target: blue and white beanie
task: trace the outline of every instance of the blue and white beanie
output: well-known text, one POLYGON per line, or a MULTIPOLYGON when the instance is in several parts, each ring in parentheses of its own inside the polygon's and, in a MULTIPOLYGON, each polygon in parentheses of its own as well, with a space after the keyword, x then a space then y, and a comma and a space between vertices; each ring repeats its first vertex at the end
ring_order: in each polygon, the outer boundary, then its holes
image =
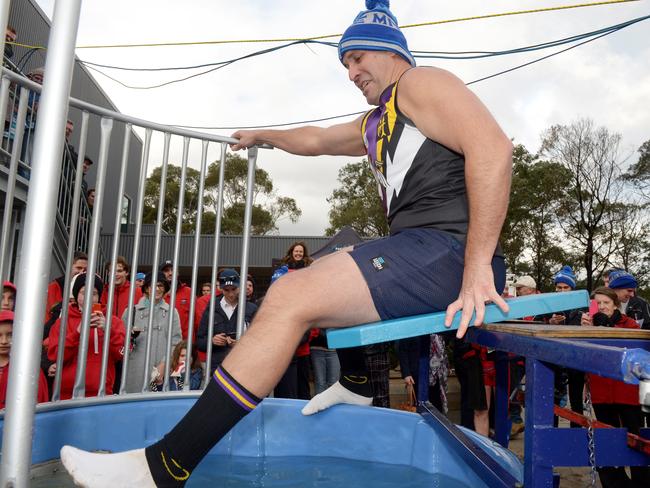
POLYGON ((634 289, 638 287, 638 283, 634 276, 627 272, 623 270, 615 270, 609 274, 609 288, 614 289, 634 289))
POLYGON ((577 288, 576 287, 576 277, 571 267, 567 265, 562 268, 559 272, 554 275, 554 284, 563 283, 569 286, 573 289, 577 288))
POLYGON ((273 272, 271 279, 271 284, 272 284, 280 278, 289 272, 288 266, 287 265, 283 265, 279 267, 273 272))
POLYGON ((390 0, 366 0, 367 10, 360 12, 356 17, 351 26, 346 29, 338 45, 339 58, 342 63, 345 52, 352 50, 391 51, 401 56, 412 66, 416 66, 416 62, 408 47, 406 39, 399 28, 397 20, 389 9, 390 0))

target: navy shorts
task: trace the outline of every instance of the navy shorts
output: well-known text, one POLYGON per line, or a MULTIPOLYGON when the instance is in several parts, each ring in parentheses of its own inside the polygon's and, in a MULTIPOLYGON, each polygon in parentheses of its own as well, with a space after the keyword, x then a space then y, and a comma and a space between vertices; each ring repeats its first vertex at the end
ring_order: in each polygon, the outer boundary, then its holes
MULTIPOLYGON (((464 246, 460 241, 448 234, 435 229, 422 228, 404 230, 391 236, 358 244, 350 253, 363 275, 369 288, 375 306, 382 320, 429 313, 446 310, 447 306, 458 298, 461 286, 464 266, 464 246)), ((505 266, 503 258, 495 256, 492 261, 496 291, 503 290, 505 283, 505 266)))

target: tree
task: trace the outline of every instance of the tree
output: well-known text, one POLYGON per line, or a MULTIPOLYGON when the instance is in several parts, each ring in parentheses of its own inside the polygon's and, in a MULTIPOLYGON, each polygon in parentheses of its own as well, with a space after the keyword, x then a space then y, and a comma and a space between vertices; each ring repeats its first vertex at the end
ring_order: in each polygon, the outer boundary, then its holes
MULTIPOLYGON (((263 235, 276 232, 278 222, 287 217, 295 223, 302 214, 293 198, 278 196, 274 189, 272 180, 267 172, 256 167, 251 230, 254 235, 263 235)), ((242 233, 246 198, 246 187, 248 167, 248 161, 240 156, 228 154, 224 174, 223 211, 221 230, 223 234, 236 235, 242 233)), ((220 161, 215 161, 208 166, 204 187, 203 206, 202 234, 214 233, 217 209, 220 161)), ((164 231, 175 234, 178 201, 180 186, 181 167, 169 163, 167 171, 166 188, 162 223, 164 231)), ((194 232, 196 223, 200 172, 187 167, 182 232, 194 232)), ((147 179, 145 189, 145 205, 143 215, 143 223, 156 223, 160 189, 161 167, 157 167, 147 179)))
POLYGON ((624 180, 631 183, 642 192, 647 201, 650 196, 650 139, 642 144, 638 151, 640 155, 638 160, 635 164, 631 165, 627 172, 623 176, 624 180))
MULTIPOLYGON (((169 234, 174 234, 176 230, 177 209, 180 192, 180 184, 182 167, 168 164, 165 182, 165 195, 162 219, 162 229, 169 234)), ((195 226, 198 202, 198 195, 200 172, 191 168, 187 168, 186 175, 186 183, 184 191, 184 203, 182 233, 192 232, 195 226)), ((160 190, 161 186, 162 166, 155 168, 146 181, 143 214, 143 223, 155 224, 158 212, 160 190)))
POLYGON ((359 162, 346 164, 339 172, 338 179, 339 185, 326 200, 331 206, 329 213, 330 226, 326 230, 326 235, 332 235, 345 226, 350 226, 360 235, 364 237, 376 237, 388 235, 389 231, 386 215, 379 197, 376 181, 366 160, 359 162))
POLYGON ((620 213, 616 212, 622 190, 620 178, 619 153, 620 134, 612 134, 604 127, 596 128, 591 120, 583 119, 566 126, 558 125, 552 127, 544 133, 541 153, 570 172, 570 179, 559 182, 566 194, 559 212, 566 241, 582 259, 582 264, 586 272, 586 286, 590 291, 608 265, 616 246, 616 240, 612 231, 617 221, 621 218, 620 213))
POLYGON ((624 269, 634 275, 638 282, 641 289, 650 277, 650 241, 647 231, 650 227, 650 223, 647 213, 647 206, 631 203, 618 205, 615 211, 619 213, 619 218, 614 221, 612 238, 616 240, 616 248, 611 257, 610 262, 611 267, 616 267, 624 269))
POLYGON ((535 278, 539 286, 543 288, 543 283, 548 283, 553 273, 569 261, 558 235, 558 213, 566 191, 558 182, 567 181, 571 175, 564 167, 556 163, 545 161, 540 161, 538 156, 530 154, 523 145, 516 145, 513 151, 513 173, 510 202, 502 234, 502 247, 511 272, 516 274, 529 273, 535 278))

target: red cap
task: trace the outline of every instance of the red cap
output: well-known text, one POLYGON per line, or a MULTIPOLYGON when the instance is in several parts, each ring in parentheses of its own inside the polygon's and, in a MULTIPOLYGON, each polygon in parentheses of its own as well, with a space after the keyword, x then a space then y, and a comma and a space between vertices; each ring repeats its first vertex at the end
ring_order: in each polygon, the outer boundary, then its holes
POLYGON ((18 293, 17 292, 17 289, 15 285, 12 282, 8 281, 4 281, 3 284, 3 288, 9 288, 13 290, 14 294, 18 293))
POLYGON ((14 312, 9 310, 3 310, 1 311, 0 312, 0 323, 5 322, 9 322, 13 323, 14 321, 14 312))

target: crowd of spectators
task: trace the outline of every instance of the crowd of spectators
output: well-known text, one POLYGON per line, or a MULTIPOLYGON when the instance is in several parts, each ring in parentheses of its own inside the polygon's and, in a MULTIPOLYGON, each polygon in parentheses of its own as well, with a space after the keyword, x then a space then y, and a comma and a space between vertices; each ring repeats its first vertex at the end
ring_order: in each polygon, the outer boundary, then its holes
MULTIPOLYGON (((202 283, 198 297, 193 297, 190 288, 177 277, 174 310, 170 307, 174 264, 167 260, 159 266, 155 284, 151 274, 135 273, 135 283, 129 282, 130 268, 123 256, 105 267, 105 274, 115 273, 111 311, 107 310, 110 292, 99 276, 87 277, 87 255, 77 251, 70 270, 72 280, 70 292, 64 290, 65 276, 58 277, 49 284, 44 329, 44 359, 39 381, 39 401, 47 401, 51 396, 59 347, 64 347, 60 389, 60 399, 72 398, 74 392, 83 312, 86 305, 92 308, 87 347, 85 396, 98 395, 107 315, 111 316, 108 362, 103 389, 108 395, 120 392, 121 367, 125 350, 129 351, 126 392, 160 391, 167 371, 170 390, 183 390, 186 368, 190 369, 190 389, 200 389, 207 370, 215 370, 237 342, 237 325, 240 292, 243 286, 246 296, 244 312, 244 335, 264 297, 257 298, 255 280, 249 274, 244 281, 234 268, 221 269, 214 292, 210 283, 202 283), (188 352, 189 311, 194 299, 194 347, 188 352), (64 339, 59 343, 62 309, 67 306, 68 320, 64 339), (93 286, 92 303, 85 305, 85 289, 91 280, 93 286), (132 320, 131 337, 125 338, 129 314, 132 320), (131 293, 134 299, 133 310, 127 310, 131 293), (208 347, 211 351, 210 365, 206 366, 208 347), (214 299, 213 314, 210 318, 210 301, 214 299), (173 353, 167 357, 168 339, 173 353)), ((450 374, 450 354, 461 389, 461 424, 490 436, 490 409, 495 387, 495 366, 494 351, 445 334, 397 340, 394 347, 405 386, 417 388, 420 355, 428 351, 430 372, 425 390, 432 405, 445 414, 448 410, 447 385, 450 374)), ((638 387, 568 368, 555 368, 555 403, 584 415, 585 393, 590 393, 596 419, 616 427, 624 427, 637 434, 645 423, 638 400, 638 387)), ((593 291, 591 308, 565 311, 524 319, 545 326, 593 326, 638 329, 650 329, 650 305, 635 293, 638 286, 635 277, 623 270, 615 269, 606 274, 605 285, 593 291)), ((297 348, 294 357, 274 391, 276 397, 306 399, 325 390, 338 380, 340 366, 337 351, 327 347, 326 332, 315 327, 306 333, 297 348)), ((363 348, 372 386, 374 406, 390 407, 389 376, 392 349, 389 344, 363 348)), ((4 405, 16 290, 14 283, 4 281, 0 311, 0 405, 4 405)), ((510 356, 510 403, 511 437, 524 430, 519 391, 524 379, 523 357, 510 356)), ((288 250, 281 267, 275 271, 272 282, 312 265, 305 242, 296 242, 288 250)), ((648 469, 632 468, 630 479, 623 468, 598 468, 603 487, 650 480, 648 469)), ((552 277, 556 293, 576 290, 577 278, 571 267, 565 266, 552 277)), ((513 284, 517 297, 540 293, 532 276, 521 276, 513 284)))

